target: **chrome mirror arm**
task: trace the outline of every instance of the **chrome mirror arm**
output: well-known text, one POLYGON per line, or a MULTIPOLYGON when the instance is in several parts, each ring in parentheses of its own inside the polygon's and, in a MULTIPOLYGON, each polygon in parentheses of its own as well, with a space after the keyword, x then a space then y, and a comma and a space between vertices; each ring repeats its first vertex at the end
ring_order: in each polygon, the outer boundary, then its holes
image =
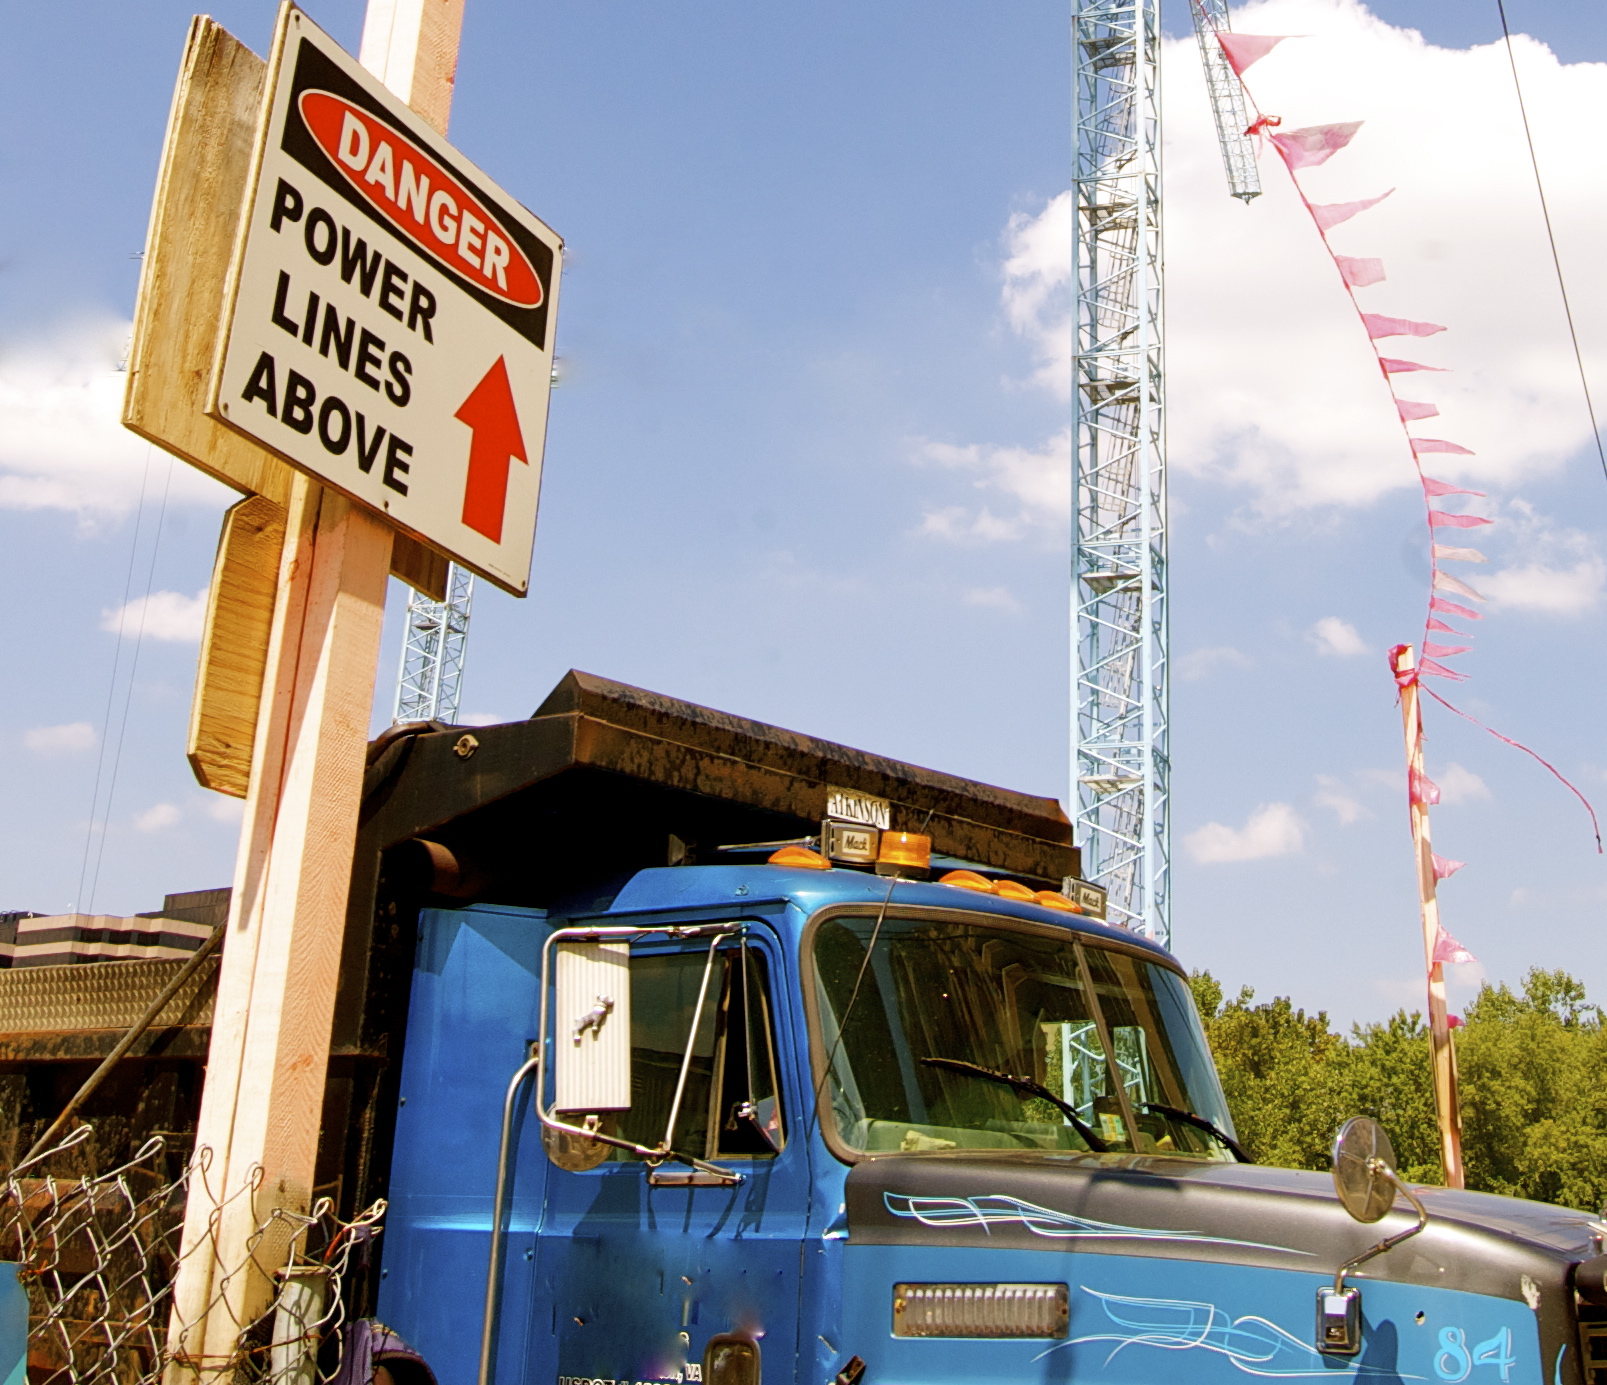
POLYGON ((1369 1170, 1386 1177, 1400 1194, 1406 1198, 1418 1216, 1417 1224, 1381 1241, 1340 1267, 1336 1272, 1333 1291, 1341 1294, 1344 1290, 1346 1277, 1362 1264, 1386 1252, 1424 1230, 1428 1222, 1428 1215, 1420 1200, 1389 1165, 1383 1160, 1376 1157, 1368 1160, 1369 1170))

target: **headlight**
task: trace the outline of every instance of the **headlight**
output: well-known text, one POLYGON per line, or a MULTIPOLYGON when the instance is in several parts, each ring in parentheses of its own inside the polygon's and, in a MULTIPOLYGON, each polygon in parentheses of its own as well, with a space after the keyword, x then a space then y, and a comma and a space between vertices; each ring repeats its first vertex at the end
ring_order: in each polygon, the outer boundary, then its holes
POLYGON ((1064 1283, 944 1284, 901 1283, 894 1286, 893 1324, 894 1336, 940 1338, 1061 1338, 1067 1334, 1069 1314, 1068 1286, 1064 1283))

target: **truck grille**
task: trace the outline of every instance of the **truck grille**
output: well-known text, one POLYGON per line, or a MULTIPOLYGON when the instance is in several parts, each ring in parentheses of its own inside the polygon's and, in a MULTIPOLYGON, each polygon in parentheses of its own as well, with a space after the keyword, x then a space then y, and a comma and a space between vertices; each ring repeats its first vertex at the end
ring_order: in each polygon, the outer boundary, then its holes
POLYGON ((1607 1385, 1607 1309, 1579 1302, 1577 1308, 1581 1373, 1584 1385, 1607 1385))

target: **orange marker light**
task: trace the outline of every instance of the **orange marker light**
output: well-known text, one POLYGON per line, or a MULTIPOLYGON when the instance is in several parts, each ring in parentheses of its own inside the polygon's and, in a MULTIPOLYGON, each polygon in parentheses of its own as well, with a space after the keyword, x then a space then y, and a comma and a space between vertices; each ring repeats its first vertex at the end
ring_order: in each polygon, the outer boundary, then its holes
POLYGON ((1079 914, 1083 912, 1080 905, 1062 893, 1048 890, 1038 891, 1034 896, 1035 902, 1050 909, 1079 914))
POLYGON ((881 836, 878 864, 924 870, 930 867, 931 845, 931 836, 906 832, 884 831, 881 836))
POLYGON ((1013 880, 1001 880, 996 883, 994 892, 1000 897, 1023 902, 1035 902, 1035 892, 1025 885, 1013 880))
POLYGON ((820 870, 831 870, 830 863, 817 852, 801 846, 789 845, 774 852, 768 859, 768 863, 787 867, 820 870))
POLYGON ((962 869, 949 872, 940 878, 939 882, 953 887, 992 894, 994 890, 993 882, 976 872, 962 869))

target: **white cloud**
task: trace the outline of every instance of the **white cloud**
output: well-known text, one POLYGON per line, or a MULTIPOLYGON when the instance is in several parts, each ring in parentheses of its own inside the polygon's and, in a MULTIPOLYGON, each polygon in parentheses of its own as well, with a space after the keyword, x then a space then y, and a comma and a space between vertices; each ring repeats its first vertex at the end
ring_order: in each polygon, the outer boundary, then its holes
POLYGON ((1021 614, 1022 608, 1021 604, 1008 589, 1001 586, 982 588, 971 588, 963 593, 962 602, 966 606, 996 610, 1009 615, 1021 614))
POLYGON ((1230 646, 1218 646, 1201 648, 1175 658, 1172 667, 1181 681, 1197 681, 1205 678, 1224 668, 1250 668, 1253 662, 1238 649, 1230 646))
MULTIPOLYGON (((88 518, 120 515, 137 505, 149 458, 152 486, 167 485, 168 457, 122 427, 119 420, 127 375, 117 369, 130 329, 129 322, 100 320, 66 326, 49 336, 9 344, 0 350, 0 508, 69 510, 88 518)), ((224 494, 223 488, 184 463, 173 461, 168 503, 211 501, 224 494)))
POLYGON ((1544 562, 1533 562, 1500 570, 1479 581, 1478 588, 1502 607, 1564 617, 1578 616, 1595 608, 1600 602, 1604 586, 1607 582, 1607 566, 1600 557, 1590 556, 1567 567, 1557 567, 1544 562))
MULTIPOLYGON (((1397 376, 1407 397, 1437 403, 1443 416, 1418 432, 1461 442, 1479 456, 1437 459, 1436 474, 1503 483, 1555 470, 1589 435, 1502 45, 1443 50, 1376 18, 1357 0, 1262 0, 1234 11, 1241 31, 1308 35, 1280 47, 1249 74, 1259 104, 1290 128, 1352 118, 1365 122, 1353 145, 1302 177, 1313 202, 1348 201, 1396 190, 1385 202, 1330 232, 1339 253, 1383 257, 1389 280, 1358 292, 1365 310, 1444 323, 1449 330, 1428 340, 1389 339, 1385 353, 1451 368, 1454 373, 1397 376)), ((1279 161, 1269 150, 1261 162, 1264 195, 1248 206, 1228 196, 1194 38, 1165 45, 1169 433, 1174 467, 1248 490, 1258 510, 1273 515, 1313 506, 1363 504, 1415 482, 1413 464, 1367 340, 1279 161)), ((1607 64, 1562 64, 1541 43, 1514 38, 1557 230, 1591 374, 1607 371, 1607 292, 1607 265, 1594 251, 1595 230, 1607 216, 1607 145, 1594 136, 1607 98, 1607 64)), ((1069 379, 1068 285, 1069 203, 1062 193, 1034 217, 1015 217, 1007 228, 1002 297, 1005 316, 1036 350, 1034 381, 1066 397, 1069 379)), ((1558 578, 1520 571, 1504 584, 1508 602, 1566 615, 1595 590, 1596 570, 1586 565, 1558 578)))
POLYGON ((204 588, 193 597, 170 591, 159 591, 132 601, 118 610, 103 611, 101 629, 108 632, 178 643, 197 643, 202 636, 209 589, 204 588))
POLYGON ((1479 775, 1455 762, 1451 762, 1442 770, 1430 772, 1430 778, 1440 787, 1442 804, 1450 805, 1489 800, 1492 796, 1490 789, 1479 775))
POLYGON ((1210 822, 1185 837, 1185 846, 1196 863, 1209 864, 1249 861, 1300 853, 1304 844, 1304 824, 1292 805, 1285 803, 1262 804, 1250 816, 1242 829, 1215 822, 1210 822))
POLYGON ((166 803, 158 803, 135 817, 134 824, 139 831, 149 833, 160 831, 177 824, 183 816, 180 810, 174 805, 166 803))
POLYGON ((1322 656, 1346 657, 1364 654, 1370 650, 1353 625, 1337 617, 1330 616, 1318 620, 1309 631, 1307 638, 1322 656))
POLYGON ((459 716, 458 723, 471 726, 485 726, 501 724, 509 719, 498 714, 484 713, 475 713, 459 716))
POLYGON ((245 800, 220 793, 210 793, 205 798, 205 812, 212 820, 224 823, 238 823, 244 818, 245 800))
POLYGON ((38 727, 27 730, 23 738, 25 746, 30 750, 42 754, 72 753, 89 749, 95 745, 97 738, 94 728, 88 722, 75 722, 59 725, 38 727))
POLYGON ((1319 790, 1314 796, 1313 801, 1317 806, 1330 808, 1336 815, 1341 826, 1348 826, 1371 815, 1360 801, 1345 792, 1341 781, 1333 776, 1317 775, 1319 790))
POLYGON ((962 446, 923 441, 916 449, 917 460, 973 475, 976 489, 1003 494, 1014 508, 1015 514, 997 515, 985 505, 975 509, 955 506, 926 513, 920 530, 927 535, 958 542, 1016 540, 1031 529, 1047 527, 1061 538, 1070 519, 1070 432, 1066 429, 1036 450, 1018 447, 962 446))

